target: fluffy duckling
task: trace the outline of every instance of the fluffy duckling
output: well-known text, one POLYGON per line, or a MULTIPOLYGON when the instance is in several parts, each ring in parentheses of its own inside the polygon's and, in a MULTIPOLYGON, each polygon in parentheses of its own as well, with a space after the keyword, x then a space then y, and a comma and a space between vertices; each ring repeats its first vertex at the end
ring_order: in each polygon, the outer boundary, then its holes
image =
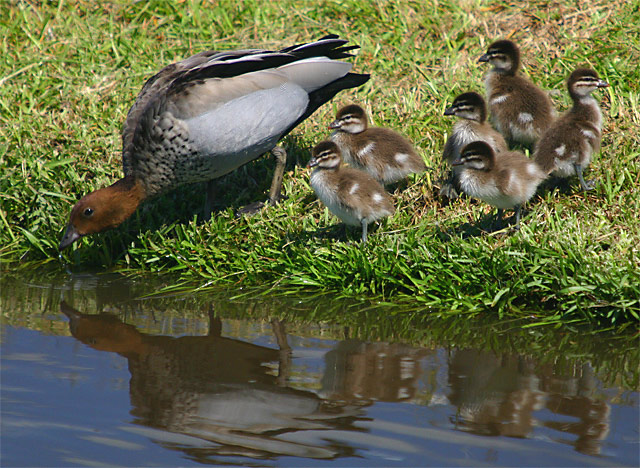
POLYGON ((585 68, 577 68, 568 78, 567 85, 570 96, 574 105, 550 127, 537 145, 534 158, 545 173, 551 173, 556 176, 564 178, 577 174, 583 191, 594 188, 593 181, 585 182, 582 170, 588 166, 594 153, 599 149, 601 139, 602 121, 601 111, 598 102, 590 94, 597 89, 607 87, 608 83, 602 80, 594 70, 585 68))
MULTIPOLYGON (((167 66, 146 82, 127 116, 123 130, 123 164, 125 177, 112 185, 86 195, 73 207, 67 228, 58 248, 64 249, 81 237, 116 227, 132 215, 143 201, 184 184, 213 180, 228 173, 273 149, 280 139, 341 90, 359 86, 368 81, 369 75, 349 73, 352 65, 341 60, 351 56, 348 51, 359 46, 345 46, 346 42, 332 34, 312 43, 295 45, 278 51, 256 50, 242 50, 222 52, 206 51, 167 66)), ((277 165, 270 193, 270 200, 273 204, 279 199, 286 155, 284 150, 276 148, 277 165)))
MULTIPOLYGON (((491 127, 486 121, 487 114, 485 101, 480 94, 473 92, 466 92, 456 97, 451 106, 445 110, 444 115, 453 115, 460 118, 454 125, 451 134, 444 145, 443 158, 449 165, 459 157, 461 149, 473 141, 483 141, 489 144, 495 152, 507 151, 508 147, 502 135, 491 127)), ((453 167, 450 177, 443 185, 440 191, 441 196, 454 200, 458 195, 457 191, 460 167, 453 167)))
POLYGON ((341 160, 340 149, 333 141, 323 141, 313 148, 308 167, 315 168, 310 177, 310 183, 318 198, 328 207, 331 212, 342 220, 345 224, 362 227, 362 243, 366 242, 368 224, 384 217, 392 215, 395 210, 391 198, 380 183, 368 174, 357 169, 341 167, 341 160))
POLYGON ((343 107, 337 112, 336 119, 328 126, 335 131, 330 138, 339 146, 344 161, 354 168, 361 169, 367 172, 381 183, 386 185, 400 181, 412 173, 418 173, 427 170, 424 162, 407 139, 395 131, 386 128, 376 127, 368 127, 368 121, 365 112, 360 106, 351 104, 343 107))
POLYGON ((520 152, 512 151, 496 153, 490 145, 481 141, 471 143, 463 148, 459 158, 451 163, 455 166, 461 166, 460 179, 460 187, 467 195, 484 201, 498 208, 497 219, 501 218, 503 209, 514 209, 516 218, 516 228, 519 228, 521 205, 533 196, 539 184, 547 177, 536 163, 520 152))
POLYGON ((520 66, 520 52, 516 44, 508 40, 500 40, 491 44, 485 54, 480 57, 479 62, 488 62, 494 67, 485 75, 485 88, 492 121, 498 130, 511 143, 517 142, 529 146, 534 144, 551 124, 555 116, 555 111, 549 95, 532 83, 529 79, 517 72, 520 66))

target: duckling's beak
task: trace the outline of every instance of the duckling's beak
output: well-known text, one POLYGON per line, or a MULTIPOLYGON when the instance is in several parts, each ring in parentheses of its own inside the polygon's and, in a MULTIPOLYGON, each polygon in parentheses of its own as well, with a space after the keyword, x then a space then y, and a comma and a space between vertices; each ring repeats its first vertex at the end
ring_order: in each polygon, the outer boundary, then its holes
POLYGON ((318 160, 316 158, 312 157, 308 163, 307 167, 310 168, 314 167, 318 165, 318 160))
POLYGON ((603 80, 599 80, 596 84, 597 87, 600 88, 605 88, 609 86, 609 84, 603 80))
POLYGON ((69 223, 61 240, 59 246, 59 251, 63 250, 71 245, 82 236, 71 223, 69 223))
POLYGON ((328 125, 329 130, 330 129, 338 129, 340 128, 340 124, 338 120, 336 120, 332 122, 328 125))
POLYGON ((461 158, 458 157, 458 158, 451 162, 452 167, 453 166, 457 166, 462 165, 464 164, 461 158))
POLYGON ((489 54, 485 53, 478 59, 478 62, 487 62, 491 59, 490 58, 489 54))
POLYGON ((450 115, 454 115, 455 113, 455 107, 452 106, 445 109, 444 114, 446 116, 450 115))

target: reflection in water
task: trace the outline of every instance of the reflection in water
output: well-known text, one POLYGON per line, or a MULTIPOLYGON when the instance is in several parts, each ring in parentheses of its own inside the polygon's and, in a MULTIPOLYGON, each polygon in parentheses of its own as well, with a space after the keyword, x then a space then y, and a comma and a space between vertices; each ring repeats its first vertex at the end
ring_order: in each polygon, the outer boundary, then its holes
POLYGON ((595 374, 589 364, 585 363, 570 376, 562 377, 551 368, 545 370, 541 387, 549 393, 545 407, 556 414, 568 416, 575 418, 575 422, 547 421, 542 422, 546 427, 569 434, 577 436, 575 443, 576 450, 591 455, 600 455, 602 443, 607 437, 610 427, 610 406, 604 401, 594 398, 594 391, 597 385, 595 374), (562 394, 553 390, 558 388, 562 389, 562 394))
MULTIPOLYGON (((535 425, 543 425, 558 432, 578 436, 574 444, 577 451, 591 455, 600 455, 602 442, 608 434, 610 409, 606 403, 598 399, 594 393, 596 381, 591 367, 586 363, 576 375, 565 377, 556 373, 552 366, 543 366, 536 376, 532 360, 519 356, 498 356, 492 353, 468 349, 454 351, 449 367, 449 374, 451 389, 450 401, 459 409, 453 421, 458 429, 482 435, 518 437, 523 438, 529 436, 535 425), (569 416, 575 418, 577 422, 561 422, 555 417, 550 421, 546 416, 549 412, 553 415, 569 416), (534 411, 540 411, 541 415, 534 417, 534 411)), ((561 438, 561 442, 569 443, 561 438)))
POLYGON ((325 369, 322 380, 323 396, 334 400, 353 401, 370 401, 375 400, 392 402, 409 401, 416 396, 417 381, 420 376, 420 360, 427 355, 426 350, 402 344, 374 343, 366 343, 356 340, 346 340, 338 343, 335 348, 325 354, 325 369))
POLYGON ((115 352, 126 358, 131 375, 130 393, 134 423, 200 438, 217 444, 204 449, 189 448, 190 456, 203 459, 216 454, 267 457, 277 454, 309 458, 332 458, 352 452, 348 446, 325 443, 313 437, 311 430, 352 428, 359 415, 359 406, 340 404, 322 400, 315 393, 282 387, 282 373, 287 371, 289 352, 281 322, 274 322, 274 332, 279 343, 280 351, 220 336, 222 322, 210 312, 210 330, 208 336, 185 336, 177 338, 144 334, 110 314, 89 315, 80 313, 62 301, 61 310, 70 320, 70 330, 75 338, 97 350, 115 352), (282 435, 297 431, 310 431, 306 442, 288 442, 282 435), (274 375, 267 363, 278 363, 279 375, 274 375))
MULTIPOLYGON (((362 408, 376 401, 398 402, 411 400, 415 397, 422 370, 419 362, 430 354, 427 350, 401 344, 367 343, 356 340, 341 341, 324 355, 325 366, 321 381, 321 398, 315 393, 286 387, 292 362, 283 322, 272 320, 272 328, 279 350, 221 336, 222 321, 209 312, 210 331, 208 335, 175 337, 145 334, 110 314, 89 315, 80 313, 62 301, 60 308, 70 320, 70 330, 75 338, 97 350, 115 352, 126 358, 131 375, 130 384, 131 412, 137 424, 200 438, 217 445, 204 449, 184 448, 191 456, 203 459, 214 454, 237 455, 266 458, 278 455, 329 459, 354 453, 353 448, 346 444, 329 443, 313 436, 313 431, 334 429, 356 431, 355 423, 363 420, 362 408), (293 442, 282 435, 300 431, 306 435, 293 442)), ((587 364, 575 375, 564 377, 549 365, 536 370, 533 360, 520 356, 499 356, 493 353, 469 349, 452 350, 448 367, 450 391, 448 401, 458 409, 451 421, 458 430, 485 436, 529 437, 537 425, 578 438, 573 443, 577 451, 596 456, 609 429, 609 406, 594 396, 595 376, 587 364), (546 414, 574 417, 575 421, 567 422, 546 418, 546 414)), ((558 437, 559 442, 569 443, 564 437, 558 437)))
POLYGON ((614 338, 595 340, 578 335, 523 332, 512 325, 468 323, 466 319, 435 318, 411 329, 418 314, 400 314, 327 297, 303 303, 300 297, 265 296, 230 299, 226 292, 175 297, 143 298, 154 287, 142 280, 85 276, 66 277, 58 284, 0 278, 0 306, 2 310, 1 423, 3 442, 0 453, 5 465, 68 464, 73 460, 110 464, 149 464, 162 465, 165 456, 176 464, 237 464, 245 466, 287 466, 341 464, 365 466, 448 465, 514 465, 525 459, 537 466, 637 465, 638 389, 637 341, 620 351, 614 338), (106 415, 95 416, 95 400, 109 398, 101 408, 106 415), (200 316, 212 303, 215 310, 203 324, 200 316), (102 353, 91 352, 70 342, 77 340, 102 353), (392 338, 422 346, 386 342, 392 338), (346 330, 357 339, 340 340, 346 330), (80 312, 60 300, 63 296, 77 308, 80 312), (31 446, 44 447, 36 455, 31 446), (125 358, 129 373, 121 366, 125 358))

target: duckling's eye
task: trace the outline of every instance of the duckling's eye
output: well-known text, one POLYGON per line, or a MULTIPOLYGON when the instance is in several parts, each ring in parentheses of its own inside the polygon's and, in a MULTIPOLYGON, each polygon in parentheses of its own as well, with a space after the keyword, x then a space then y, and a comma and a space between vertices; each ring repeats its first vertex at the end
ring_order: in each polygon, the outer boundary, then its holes
POLYGON ((83 213, 84 216, 88 218, 92 216, 94 212, 95 211, 91 208, 86 208, 83 213))

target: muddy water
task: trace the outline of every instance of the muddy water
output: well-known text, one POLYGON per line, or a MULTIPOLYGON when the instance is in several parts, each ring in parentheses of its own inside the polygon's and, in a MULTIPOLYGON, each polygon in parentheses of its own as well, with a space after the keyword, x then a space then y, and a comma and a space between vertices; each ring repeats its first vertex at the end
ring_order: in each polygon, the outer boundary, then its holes
POLYGON ((463 321, 412 322, 402 310, 329 298, 233 298, 239 291, 222 291, 144 298, 167 284, 104 275, 34 274, 27 276, 2 275, 1 408, 1 465, 8 466, 185 466, 206 464, 252 466, 638 466, 638 357, 634 340, 602 339, 563 332, 463 321))

